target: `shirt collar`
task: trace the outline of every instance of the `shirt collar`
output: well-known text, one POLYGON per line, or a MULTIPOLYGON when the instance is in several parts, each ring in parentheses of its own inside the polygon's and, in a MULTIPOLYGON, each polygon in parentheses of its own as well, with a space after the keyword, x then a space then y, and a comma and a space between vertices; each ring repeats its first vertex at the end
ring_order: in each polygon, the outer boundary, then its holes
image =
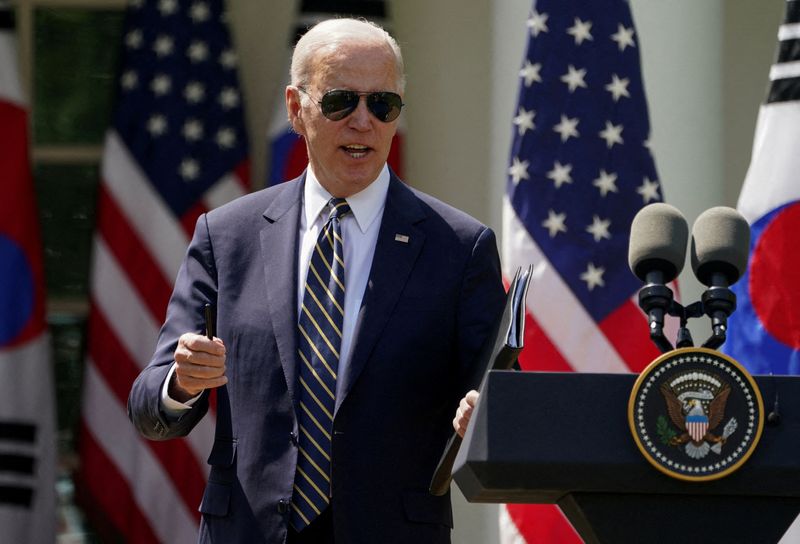
MULTIPOLYGON (((346 198, 359 228, 364 233, 378 216, 385 204, 390 178, 388 167, 385 163, 377 178, 360 192, 346 198)), ((312 225, 323 211, 332 197, 321 185, 309 164, 306 173, 306 179, 304 191, 304 212, 306 225, 312 225)))

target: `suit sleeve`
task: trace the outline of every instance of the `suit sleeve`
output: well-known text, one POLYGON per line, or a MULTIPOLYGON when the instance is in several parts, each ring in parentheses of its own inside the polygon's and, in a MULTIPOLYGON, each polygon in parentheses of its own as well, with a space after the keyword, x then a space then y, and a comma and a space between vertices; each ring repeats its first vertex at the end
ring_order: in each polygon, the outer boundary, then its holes
POLYGON ((165 322, 161 329, 153 358, 137 378, 132 387, 128 401, 128 415, 141 434, 150 439, 161 440, 187 435, 196 424, 205 414, 208 408, 208 391, 204 392, 201 397, 180 419, 169 418, 162 409, 160 397, 161 388, 174 361, 173 354, 180 336, 187 332, 201 332, 204 328, 203 308, 206 303, 217 305, 217 278, 206 214, 198 218, 193 237, 179 271, 169 303, 165 322))
POLYGON ((461 396, 469 390, 478 387, 484 370, 479 357, 483 344, 491 332, 503 309, 505 298, 505 293, 495 235, 491 229, 484 227, 477 235, 469 261, 463 275, 458 315, 458 322, 460 373, 458 384, 461 396))

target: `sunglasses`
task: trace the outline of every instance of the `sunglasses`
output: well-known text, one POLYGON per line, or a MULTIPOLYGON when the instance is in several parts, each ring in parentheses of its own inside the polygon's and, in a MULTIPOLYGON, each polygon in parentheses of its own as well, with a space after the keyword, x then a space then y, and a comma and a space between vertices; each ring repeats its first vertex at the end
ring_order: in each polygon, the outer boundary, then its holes
MULTIPOLYGON (((388 123, 395 120, 399 116, 404 105, 400 96, 393 92, 384 91, 378 92, 361 92, 339 89, 327 91, 317 103, 320 107, 322 114, 328 119, 334 121, 342 120, 353 112, 358 106, 361 96, 366 97, 366 104, 369 111, 380 121, 388 123)), ((313 98, 303 87, 297 87, 300 91, 313 98)))

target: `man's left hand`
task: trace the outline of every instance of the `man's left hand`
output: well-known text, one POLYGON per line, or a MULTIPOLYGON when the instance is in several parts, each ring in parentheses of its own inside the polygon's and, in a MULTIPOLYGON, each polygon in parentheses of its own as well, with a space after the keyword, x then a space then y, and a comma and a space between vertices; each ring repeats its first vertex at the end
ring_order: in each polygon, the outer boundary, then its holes
POLYGON ((475 390, 471 390, 461 400, 454 419, 453 424, 454 429, 459 436, 463 438, 464 434, 465 433, 474 408, 477 403, 480 394, 475 390))

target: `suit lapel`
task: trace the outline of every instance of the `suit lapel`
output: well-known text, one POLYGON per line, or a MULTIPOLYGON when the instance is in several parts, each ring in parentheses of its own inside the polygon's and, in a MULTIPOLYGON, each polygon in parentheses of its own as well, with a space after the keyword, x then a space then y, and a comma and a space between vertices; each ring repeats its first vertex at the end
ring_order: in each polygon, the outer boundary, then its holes
POLYGON ((392 175, 369 277, 356 324, 351 359, 343 377, 342 394, 336 397, 336 412, 366 364, 392 313, 425 241, 425 233, 414 225, 426 217, 416 196, 399 179, 392 175))
POLYGON ((297 274, 297 258, 299 215, 302 209, 302 190, 304 183, 304 177, 297 182, 287 182, 284 189, 271 203, 263 214, 267 223, 260 232, 260 237, 266 284, 267 299, 281 364, 283 368, 289 393, 295 400, 296 366, 297 274))

